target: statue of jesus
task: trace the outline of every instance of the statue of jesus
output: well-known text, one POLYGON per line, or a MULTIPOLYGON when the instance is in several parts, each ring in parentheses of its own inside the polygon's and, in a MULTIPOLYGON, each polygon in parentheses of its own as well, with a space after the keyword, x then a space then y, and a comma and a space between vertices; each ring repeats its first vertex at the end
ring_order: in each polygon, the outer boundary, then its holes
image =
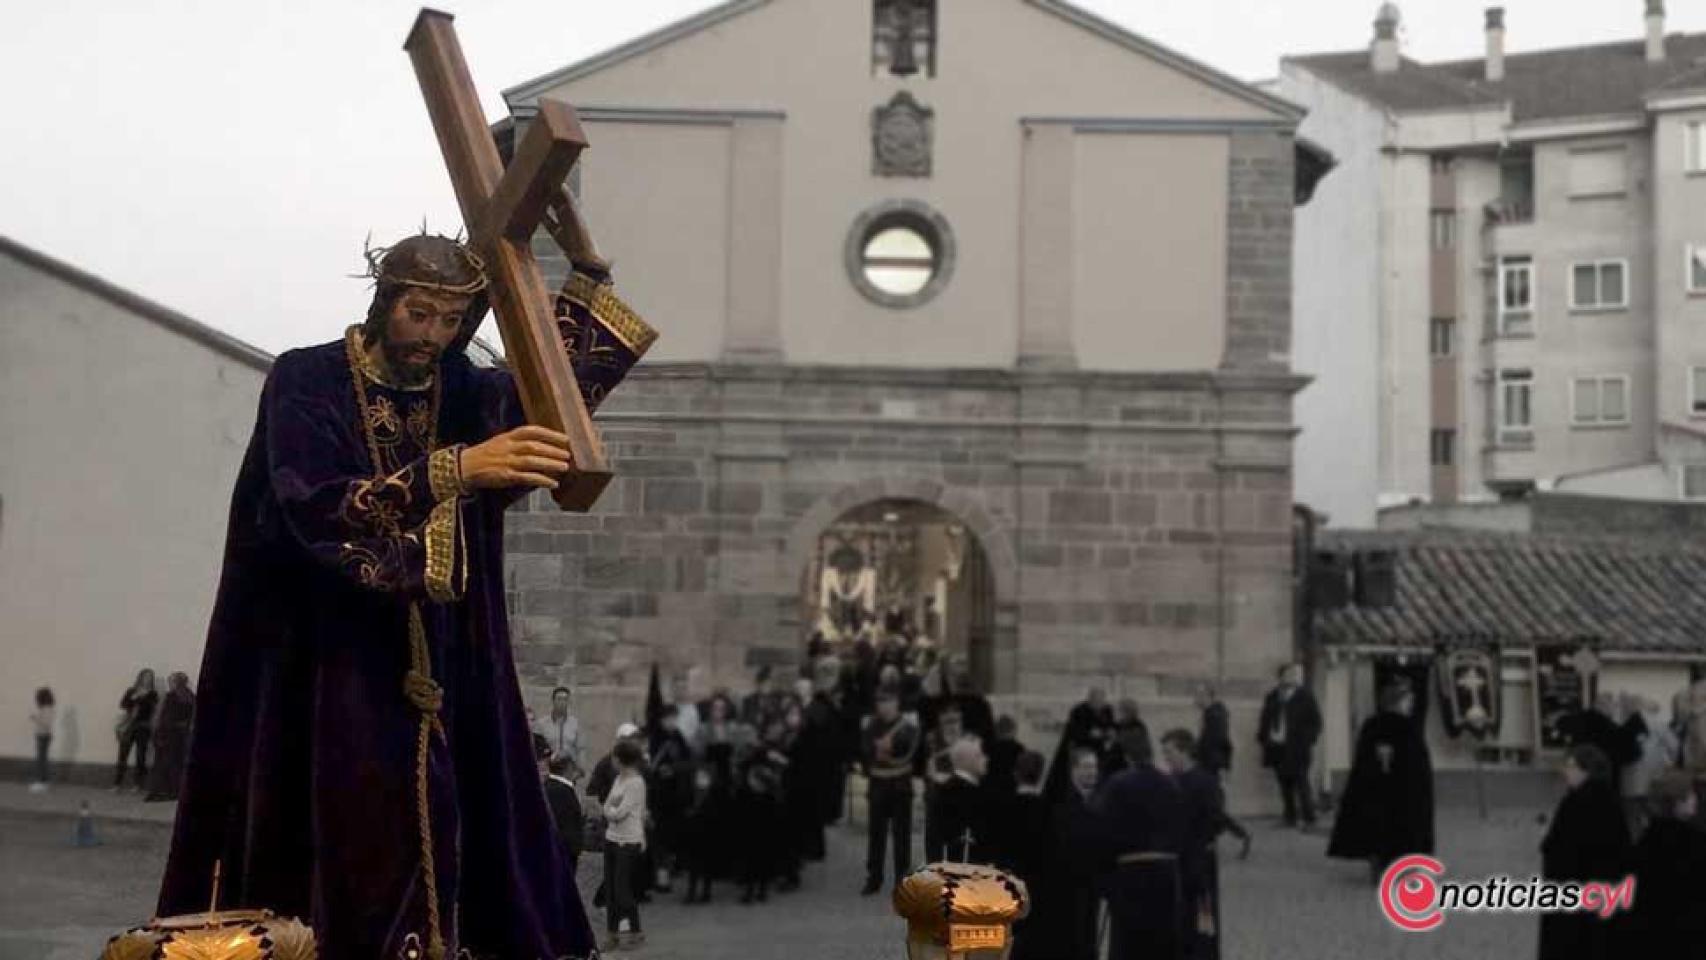
MULTIPOLYGON (((224 566, 198 686, 197 721, 158 911, 164 917, 206 909, 216 863, 223 869, 222 903, 305 918, 313 926, 321 960, 554 960, 592 955, 595 944, 571 874, 558 846, 537 770, 512 654, 503 587, 502 536, 505 508, 532 489, 552 489, 571 467, 566 436, 525 424, 515 383, 504 370, 477 368, 464 353, 486 310, 484 264, 453 239, 421 235, 369 255, 376 288, 365 320, 332 342, 283 353, 269 374, 230 510, 224 566)), ((628 312, 613 325, 573 298, 584 275, 558 299, 558 321, 589 410, 620 380, 656 336, 628 312)))

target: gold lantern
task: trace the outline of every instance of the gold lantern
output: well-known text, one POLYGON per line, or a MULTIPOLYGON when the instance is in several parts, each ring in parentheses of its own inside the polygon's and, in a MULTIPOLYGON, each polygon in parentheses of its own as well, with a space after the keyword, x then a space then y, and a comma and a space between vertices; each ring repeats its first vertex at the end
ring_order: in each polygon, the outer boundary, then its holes
POLYGON ((99 960, 297 960, 315 960, 317 953, 313 930, 294 918, 280 917, 267 910, 238 910, 213 912, 159 919, 111 938, 99 960))
POLYGON ((111 938, 100 956, 100 960, 317 960, 317 947, 313 929, 295 918, 281 917, 269 910, 217 910, 222 866, 216 862, 212 882, 213 892, 209 912, 156 919, 111 938))
POLYGON ((1031 901, 1023 881, 993 867, 965 864, 939 863, 922 868, 901 880, 892 898, 895 912, 908 921, 908 960, 1006 960, 1012 948, 1011 924, 1027 915, 1031 901))

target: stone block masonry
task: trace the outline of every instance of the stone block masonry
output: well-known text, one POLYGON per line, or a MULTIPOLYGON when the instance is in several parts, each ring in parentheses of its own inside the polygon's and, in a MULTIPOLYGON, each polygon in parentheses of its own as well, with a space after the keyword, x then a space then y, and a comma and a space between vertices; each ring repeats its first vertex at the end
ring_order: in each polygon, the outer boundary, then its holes
POLYGON ((584 691, 606 716, 585 718, 589 742, 602 743, 615 724, 638 713, 652 662, 672 677, 702 666, 710 683, 744 690, 757 666, 797 663, 809 630, 803 581, 820 533, 849 509, 888 498, 932 503, 961 520, 986 553, 994 586, 993 693, 1064 708, 1093 683, 1135 692, 1217 676, 1255 690, 1289 654, 1290 402, 1299 381, 1284 373, 1239 368, 1195 375, 655 364, 641 367, 598 416, 618 477, 588 516, 565 515, 537 494, 509 516, 507 575, 519 670, 527 695, 541 704, 559 682, 584 691))

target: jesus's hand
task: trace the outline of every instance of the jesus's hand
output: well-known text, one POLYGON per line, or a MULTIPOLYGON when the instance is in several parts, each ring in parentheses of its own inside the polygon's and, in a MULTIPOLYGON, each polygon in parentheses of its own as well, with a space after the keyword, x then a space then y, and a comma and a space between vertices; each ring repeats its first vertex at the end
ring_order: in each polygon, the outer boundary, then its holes
POLYGON ((477 445, 467 447, 461 452, 460 469, 463 483, 467 488, 490 489, 521 487, 556 489, 559 478, 569 471, 571 464, 567 436, 542 427, 528 425, 495 436, 477 445))

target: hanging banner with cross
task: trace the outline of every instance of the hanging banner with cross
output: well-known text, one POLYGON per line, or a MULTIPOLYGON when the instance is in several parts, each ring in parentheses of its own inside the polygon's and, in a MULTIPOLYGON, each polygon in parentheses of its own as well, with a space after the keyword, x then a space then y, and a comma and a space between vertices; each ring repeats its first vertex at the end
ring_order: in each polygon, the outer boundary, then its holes
MULTIPOLYGON (((466 226, 470 245, 486 263, 490 298, 528 423, 566 434, 573 466, 553 494, 562 509, 585 512, 596 502, 612 475, 600 436, 593 424, 568 356, 542 272, 531 251, 531 236, 543 224, 574 262, 602 266, 563 184, 587 143, 573 109, 566 104, 542 99, 506 170, 484 116, 449 15, 423 7, 403 46, 412 60, 466 226)), ((581 307, 605 294, 593 283, 581 292, 581 307)))
POLYGON ((1483 740, 1497 735, 1500 727, 1500 655, 1497 647, 1459 647, 1441 651, 1435 662, 1437 686, 1443 724, 1448 735, 1454 738, 1466 733, 1483 740))

